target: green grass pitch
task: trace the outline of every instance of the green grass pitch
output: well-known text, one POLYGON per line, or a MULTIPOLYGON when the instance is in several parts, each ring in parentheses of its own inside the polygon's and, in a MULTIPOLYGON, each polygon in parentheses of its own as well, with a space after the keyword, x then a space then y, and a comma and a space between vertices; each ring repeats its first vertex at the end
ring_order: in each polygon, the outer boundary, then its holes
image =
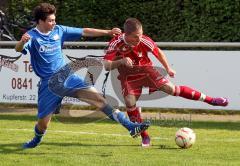
POLYGON ((191 127, 184 124, 169 125, 166 123, 153 124, 148 130, 151 135, 153 145, 149 148, 142 148, 140 145, 140 138, 134 139, 129 136, 127 130, 115 123, 105 119, 101 120, 81 118, 64 118, 55 117, 52 121, 45 137, 39 147, 33 149, 21 150, 22 143, 32 138, 33 134, 33 129, 36 120, 36 116, 11 114, 0 114, 0 165, 4 166, 11 165, 22 165, 26 166, 39 165, 65 166, 86 165, 116 165, 123 166, 127 165, 172 166, 202 166, 206 165, 215 166, 227 166, 240 165, 240 122, 191 122, 191 127), (197 136, 196 143, 189 149, 181 149, 177 147, 174 141, 175 132, 181 127, 185 126, 193 129, 197 136))

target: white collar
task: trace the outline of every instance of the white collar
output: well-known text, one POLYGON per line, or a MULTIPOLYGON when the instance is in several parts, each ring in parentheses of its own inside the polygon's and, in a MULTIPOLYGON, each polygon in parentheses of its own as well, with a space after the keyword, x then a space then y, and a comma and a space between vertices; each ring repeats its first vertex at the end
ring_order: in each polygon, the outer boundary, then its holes
POLYGON ((37 27, 33 28, 39 33, 42 35, 48 36, 51 32, 52 31, 50 31, 46 33, 41 32, 37 27))

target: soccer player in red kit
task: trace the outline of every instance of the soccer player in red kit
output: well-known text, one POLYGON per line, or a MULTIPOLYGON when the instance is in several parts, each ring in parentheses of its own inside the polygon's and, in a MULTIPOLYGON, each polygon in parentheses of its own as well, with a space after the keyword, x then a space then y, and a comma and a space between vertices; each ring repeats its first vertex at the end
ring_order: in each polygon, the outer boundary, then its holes
MULTIPOLYGON (((109 71, 117 68, 119 72, 118 78, 121 82, 122 90, 127 110, 128 115, 131 121, 142 122, 141 113, 141 108, 136 106, 136 102, 139 98, 142 91, 142 87, 149 87, 149 92, 153 92, 159 90, 164 92, 170 95, 176 96, 180 96, 184 98, 192 100, 196 100, 204 102, 214 106, 228 106, 228 99, 223 97, 215 98, 206 95, 198 91, 187 86, 177 86, 172 83, 166 78, 157 70, 153 67, 152 63, 148 56, 148 52, 151 52, 158 59, 165 69, 167 73, 170 77, 174 77, 175 72, 169 65, 166 57, 162 50, 158 48, 156 44, 152 39, 147 36, 143 34, 143 30, 141 22, 135 18, 130 18, 125 21, 124 26, 124 33, 114 37, 109 43, 104 59, 104 63, 105 69, 109 71)), ((146 147, 150 146, 150 138, 147 131, 141 132, 142 142, 142 146, 146 147)))

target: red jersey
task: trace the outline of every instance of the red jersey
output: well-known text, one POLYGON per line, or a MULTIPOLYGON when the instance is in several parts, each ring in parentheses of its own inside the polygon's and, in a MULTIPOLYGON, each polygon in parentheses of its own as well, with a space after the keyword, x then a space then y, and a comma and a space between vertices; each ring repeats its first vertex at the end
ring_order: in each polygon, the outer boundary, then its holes
POLYGON ((149 67, 152 66, 152 63, 148 56, 148 52, 150 52, 157 57, 159 52, 156 44, 152 39, 145 35, 142 35, 140 42, 137 46, 130 46, 125 42, 124 37, 124 33, 115 37, 109 42, 104 59, 112 61, 116 60, 121 58, 128 57, 133 61, 133 68, 128 68, 125 66, 121 66, 118 68, 119 74, 120 72, 120 77, 125 77, 131 75, 137 77, 135 76, 145 75, 146 71, 144 73, 144 69, 149 67))

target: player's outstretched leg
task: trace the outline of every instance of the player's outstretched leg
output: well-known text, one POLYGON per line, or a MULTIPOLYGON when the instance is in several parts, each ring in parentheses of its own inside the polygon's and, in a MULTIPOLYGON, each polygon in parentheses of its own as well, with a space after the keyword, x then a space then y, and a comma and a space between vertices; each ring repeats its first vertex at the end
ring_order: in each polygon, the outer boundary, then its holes
POLYGON ((34 148, 39 145, 41 141, 43 136, 44 136, 45 132, 45 131, 43 132, 39 131, 38 127, 37 129, 37 125, 35 125, 34 132, 35 130, 35 135, 32 140, 24 144, 23 143, 23 148, 26 149, 30 148, 34 148))
POLYGON ((229 102, 227 98, 221 97, 214 98, 209 96, 207 96, 204 94, 189 87, 185 86, 175 86, 174 95, 175 96, 179 96, 187 99, 196 100, 202 101, 214 106, 227 106, 229 102))
POLYGON ((125 114, 117 109, 115 109, 109 105, 107 104, 103 107, 102 111, 111 119, 118 122, 127 129, 132 137, 134 138, 138 136, 150 126, 150 122, 148 121, 140 123, 134 123, 129 120, 125 115, 125 114))
MULTIPOLYGON (((129 117, 132 122, 136 122, 141 123, 143 122, 143 119, 141 117, 141 107, 137 107, 135 106, 132 108, 128 108, 127 111, 129 117)), ((150 137, 147 131, 146 130, 142 132, 141 133, 142 141, 141 143, 142 147, 149 147, 150 145, 150 137)))

